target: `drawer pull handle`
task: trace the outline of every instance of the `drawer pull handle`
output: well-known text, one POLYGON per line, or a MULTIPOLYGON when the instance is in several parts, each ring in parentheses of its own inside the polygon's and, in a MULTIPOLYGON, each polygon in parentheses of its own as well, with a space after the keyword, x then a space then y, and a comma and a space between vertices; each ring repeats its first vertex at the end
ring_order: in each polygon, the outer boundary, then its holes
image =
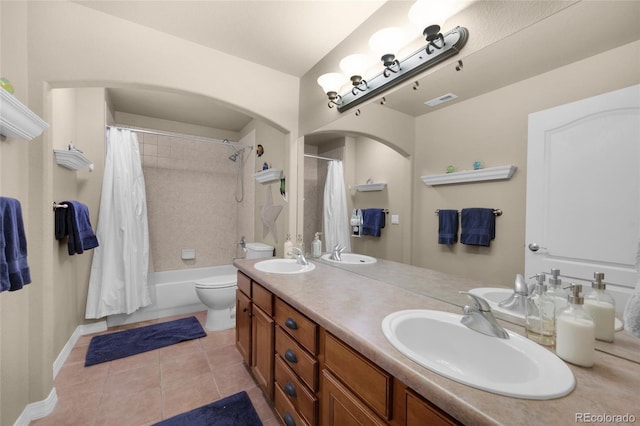
POLYGON ((292 330, 297 330, 298 328, 298 326, 295 320, 289 317, 289 318, 286 319, 285 324, 286 327, 292 330))
POLYGON ((284 387, 284 391, 288 396, 293 397, 297 397, 297 393, 295 387, 291 382, 287 382, 284 387))
POLYGON ((285 412, 283 419, 286 426, 294 426, 296 425, 295 421, 293 417, 289 412, 285 412))
POLYGON ((284 355, 285 359, 288 361, 292 363, 296 363, 298 362, 297 357, 294 352, 290 349, 287 349, 284 355))

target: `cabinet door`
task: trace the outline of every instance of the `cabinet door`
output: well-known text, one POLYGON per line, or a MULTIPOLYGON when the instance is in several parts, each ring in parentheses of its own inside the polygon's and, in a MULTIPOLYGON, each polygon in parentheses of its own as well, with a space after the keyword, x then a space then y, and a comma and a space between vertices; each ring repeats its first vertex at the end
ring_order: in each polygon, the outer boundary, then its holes
POLYGON ((255 305, 253 307, 252 330, 252 358, 251 369, 258 383, 270 400, 273 400, 273 388, 274 354, 275 350, 274 345, 274 320, 255 305))
POLYGON ((237 289, 236 294, 236 346, 241 355, 248 366, 251 365, 251 320, 252 312, 250 299, 241 291, 237 289))
POLYGON ((421 426, 425 425, 440 426, 450 426, 459 424, 443 413, 437 408, 407 388, 405 393, 406 399, 406 426, 421 426))
POLYGON ((352 393, 345 387, 327 370, 323 370, 322 377, 322 426, 381 426, 386 423, 378 417, 352 393))

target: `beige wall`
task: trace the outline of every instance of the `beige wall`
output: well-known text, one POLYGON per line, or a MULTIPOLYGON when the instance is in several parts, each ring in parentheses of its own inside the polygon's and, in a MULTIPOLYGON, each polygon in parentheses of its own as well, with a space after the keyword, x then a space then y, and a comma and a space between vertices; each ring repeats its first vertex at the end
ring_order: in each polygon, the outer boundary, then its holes
POLYGON ((381 208, 388 209, 385 228, 382 229, 380 237, 364 236, 357 238, 352 238, 352 251, 358 253, 366 253, 372 256, 400 262, 410 263, 410 240, 407 233, 411 227, 411 159, 403 156, 385 145, 367 138, 360 137, 355 139, 354 166, 355 181, 350 184, 351 188, 349 192, 353 208, 381 208), (355 185, 366 183, 368 179, 378 182, 387 182, 386 188, 381 191, 369 192, 359 192, 354 189, 355 185), (400 220, 399 224, 395 225, 391 223, 391 215, 398 215, 400 220))
MULTIPOLYGON (((130 86, 174 90, 212 97, 280 129, 279 136, 266 138, 284 144, 297 139, 297 121, 298 79, 282 73, 94 11, 72 2, 0 2, 1 74, 11 79, 19 99, 49 123, 60 110, 54 111, 51 88, 130 86), (252 90, 237 90, 249 80, 253 82, 252 90)), ((0 294, 0 424, 13 424, 28 403, 44 400, 52 389, 52 365, 77 326, 83 323, 90 253, 71 259, 53 237, 51 204, 54 199, 72 199, 87 200, 94 222, 98 207, 95 197, 99 197, 102 158, 95 157, 96 169, 93 174, 63 170, 54 163, 52 148, 66 143, 67 134, 54 142, 52 128, 34 141, 8 140, 0 144, 0 194, 20 199, 23 206, 33 282, 20 291, 0 294)), ((58 119, 74 139, 74 144, 85 151, 102 148, 104 137, 104 99, 84 111, 78 100, 86 96, 95 100, 93 92, 77 92, 68 105, 69 111, 76 107, 76 115, 58 119), (91 126, 81 124, 95 114, 101 114, 101 121, 90 119, 91 126)), ((275 165, 286 160, 291 154, 288 147, 282 147, 282 160, 272 160, 275 165)), ((286 210, 283 216, 282 234, 289 224, 286 210)))
POLYGON ((292 205, 295 209, 295 199, 291 201, 291 190, 295 191, 295 181, 294 177, 297 169, 293 168, 289 161, 291 146, 296 144, 286 142, 288 135, 260 120, 254 120, 241 131, 242 136, 254 131, 255 135, 254 149, 259 143, 264 147, 264 153, 261 157, 257 157, 255 149, 250 154, 253 158, 254 167, 253 171, 248 165, 248 180, 254 183, 255 199, 255 212, 253 225, 255 232, 255 236, 247 235, 249 241, 258 241, 275 247, 277 256, 282 258, 283 246, 286 234, 292 229, 289 224, 291 215, 292 205), (272 233, 265 234, 264 227, 261 217, 261 211, 267 200, 268 190, 271 194, 273 205, 283 207, 276 221, 277 234, 275 239, 272 233), (271 168, 282 169, 282 177, 286 179, 287 200, 280 195, 280 182, 276 181, 268 183, 258 183, 252 175, 261 170, 265 161, 271 168))
POLYGON ((414 196, 412 260, 413 264, 481 280, 488 284, 512 285, 517 273, 524 273, 527 127, 528 114, 541 110, 640 83, 640 42, 635 42, 475 98, 448 107, 417 119, 415 158, 414 182, 418 182, 414 196), (457 244, 450 247, 437 244, 437 216, 432 212, 439 208, 461 209, 465 207, 489 207, 502 209, 504 214, 496 219, 496 238, 488 248, 457 244), (427 187, 419 180, 420 176, 444 172, 448 164, 454 164, 462 169, 470 169, 475 160, 481 160, 486 166, 515 165, 519 168, 511 180, 427 187))

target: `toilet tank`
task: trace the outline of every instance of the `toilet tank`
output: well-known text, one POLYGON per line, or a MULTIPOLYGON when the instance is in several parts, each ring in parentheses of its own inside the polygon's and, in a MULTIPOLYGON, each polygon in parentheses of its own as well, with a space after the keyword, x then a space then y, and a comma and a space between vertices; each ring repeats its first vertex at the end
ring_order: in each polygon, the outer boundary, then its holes
POLYGON ((274 247, 263 243, 257 242, 250 242, 245 245, 247 251, 246 255, 246 259, 250 259, 267 258, 273 257, 274 247))

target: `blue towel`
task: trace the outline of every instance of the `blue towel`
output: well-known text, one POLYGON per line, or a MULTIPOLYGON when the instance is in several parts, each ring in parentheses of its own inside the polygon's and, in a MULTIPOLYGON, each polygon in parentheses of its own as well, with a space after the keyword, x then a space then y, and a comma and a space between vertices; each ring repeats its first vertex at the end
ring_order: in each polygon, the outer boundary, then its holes
POLYGON ((78 238, 80 241, 82 250, 88 250, 99 246, 98 241, 96 236, 93 231, 90 221, 88 207, 80 202, 74 201, 69 202, 73 206, 75 215, 75 223, 77 227, 78 238))
POLYGON ((98 241, 92 229, 87 206, 77 201, 65 201, 60 204, 66 204, 68 208, 57 208, 55 214, 55 233, 56 239, 61 239, 68 235, 68 255, 81 254, 86 250, 94 248, 98 246, 98 241))
POLYGON ((459 215, 457 210, 438 210, 438 217, 439 222, 438 233, 438 244, 455 244, 458 240, 458 225, 459 215))
POLYGON ((468 208, 461 211, 461 235, 460 240, 462 244, 485 246, 490 246, 490 241, 495 238, 495 217, 493 209, 485 208, 468 208))
POLYGON ((369 209, 362 209, 363 220, 362 231, 362 235, 367 235, 379 237, 381 236, 381 229, 384 228, 386 220, 384 209, 376 208, 371 208, 369 209))
POLYGON ((13 291, 21 289, 25 285, 31 283, 30 271, 27 262, 27 244, 22 215, 20 201, 10 198, 0 197, 0 291, 13 291))

